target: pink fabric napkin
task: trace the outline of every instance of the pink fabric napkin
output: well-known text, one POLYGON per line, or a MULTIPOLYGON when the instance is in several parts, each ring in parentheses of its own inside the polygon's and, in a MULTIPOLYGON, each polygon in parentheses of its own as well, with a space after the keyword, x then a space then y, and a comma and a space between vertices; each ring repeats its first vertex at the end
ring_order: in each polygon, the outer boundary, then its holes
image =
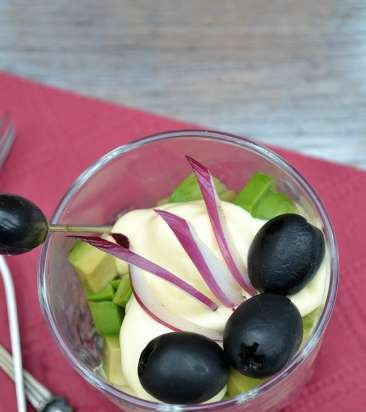
MULTIPOLYGON (((46 214, 50 216, 61 197, 75 178, 89 165, 102 155, 113 148, 134 139, 153 133, 169 130, 187 128, 188 124, 126 107, 110 104, 43 86, 0 72, 0 112, 9 111, 17 127, 18 136, 9 158, 0 174, 0 186, 2 192, 14 192, 31 199, 42 207, 46 214)), ((366 201, 366 172, 282 150, 277 150, 309 180, 325 203, 335 227, 340 247, 341 267, 341 281, 337 304, 318 359, 314 377, 286 412, 362 412, 366 410, 366 252, 366 214, 364 205, 366 201)), ((119 411, 106 398, 82 379, 72 368, 59 351, 41 315, 37 296, 36 273, 39 249, 28 254, 9 258, 8 262, 13 273, 19 306, 24 365, 37 378, 44 383, 55 393, 65 395, 79 412, 110 412, 119 411)), ((13 386, 9 379, 0 371, 0 412, 16 412, 16 406, 13 386)), ((0 310, 0 342, 9 348, 8 327, 4 301, 0 310)), ((0 285, 0 295, 3 301, 3 291, 0 285)))

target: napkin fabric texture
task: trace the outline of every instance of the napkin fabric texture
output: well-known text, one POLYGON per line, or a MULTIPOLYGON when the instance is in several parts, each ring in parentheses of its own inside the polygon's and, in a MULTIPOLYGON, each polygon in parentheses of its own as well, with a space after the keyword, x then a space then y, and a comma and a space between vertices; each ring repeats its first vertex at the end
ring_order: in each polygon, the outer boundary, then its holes
MULTIPOLYGON (((14 146, 4 167, 0 172, 0 191, 20 194, 40 205, 49 218, 60 198, 79 174, 102 155, 119 145, 150 134, 169 130, 195 128, 191 125, 123 106, 118 106, 47 87, 4 73, 0 73, 0 114, 5 111, 10 113, 18 132, 14 146)), ((318 358, 314 376, 291 406, 285 408, 285 412, 365 412, 366 408, 366 244, 365 236, 366 230, 366 172, 283 150, 278 150, 313 186, 325 204, 335 228, 340 248, 341 278, 337 304, 318 358)), ((37 296, 36 273, 39 253, 39 249, 28 254, 7 258, 13 274, 19 310, 24 366, 55 393, 66 396, 78 412, 118 412, 118 408, 80 377, 73 369, 57 347, 42 317, 37 296)), ((13 412, 17 411, 13 384, 0 369, 0 412, 13 412)), ((10 348, 3 288, 0 284, 0 343, 10 348)))

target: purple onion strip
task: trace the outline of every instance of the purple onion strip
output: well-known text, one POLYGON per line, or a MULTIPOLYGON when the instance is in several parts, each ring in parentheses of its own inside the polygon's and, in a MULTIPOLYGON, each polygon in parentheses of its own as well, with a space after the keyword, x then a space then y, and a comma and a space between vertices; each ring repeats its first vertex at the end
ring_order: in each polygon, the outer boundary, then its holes
POLYGON ((186 158, 190 164, 198 182, 207 210, 211 223, 215 237, 222 255, 230 271, 235 279, 243 289, 243 290, 251 295, 255 294, 257 292, 248 281, 245 275, 245 267, 243 259, 241 259, 228 230, 224 214, 221 207, 221 203, 216 192, 211 173, 206 167, 187 155, 186 158))
POLYGON ((207 286, 222 304, 228 307, 234 307, 241 303, 243 299, 237 284, 233 279, 225 263, 221 262, 209 248, 198 236, 192 225, 182 218, 165 210, 162 210, 154 209, 168 225, 182 246, 201 275, 207 286))
POLYGON ((104 252, 114 256, 140 268, 173 284, 187 293, 214 311, 217 309, 217 305, 208 297, 177 276, 167 270, 147 259, 122 246, 98 237, 90 236, 70 236, 70 237, 82 240, 104 252))

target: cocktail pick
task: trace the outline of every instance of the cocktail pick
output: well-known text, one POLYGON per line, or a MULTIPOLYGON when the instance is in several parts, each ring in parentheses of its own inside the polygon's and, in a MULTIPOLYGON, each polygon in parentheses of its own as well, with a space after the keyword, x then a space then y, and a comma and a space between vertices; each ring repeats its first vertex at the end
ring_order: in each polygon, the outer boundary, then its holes
POLYGON ((41 209, 32 202, 20 196, 12 194, 0 194, 0 255, 15 255, 25 253, 35 248, 44 242, 49 232, 80 233, 88 233, 97 234, 109 233, 113 227, 109 226, 94 226, 72 225, 54 225, 49 223, 41 209))

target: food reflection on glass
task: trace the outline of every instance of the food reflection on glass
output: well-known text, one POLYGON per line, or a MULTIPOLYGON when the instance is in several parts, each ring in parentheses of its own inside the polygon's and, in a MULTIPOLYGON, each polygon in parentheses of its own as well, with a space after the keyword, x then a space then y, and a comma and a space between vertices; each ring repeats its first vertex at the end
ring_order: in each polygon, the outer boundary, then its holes
POLYGON ((165 199, 154 208, 129 211, 118 218, 110 232, 102 236, 78 236, 69 254, 69 261, 82 282, 96 332, 103 337, 103 362, 97 372, 118 389, 146 400, 176 404, 192 404, 213 402, 232 397, 258 386, 285 367, 309 337, 320 315, 329 279, 329 259, 320 224, 305 213, 295 201, 277 190, 275 179, 258 171, 250 178, 239 193, 232 192, 203 165, 187 156, 193 172, 165 199))

